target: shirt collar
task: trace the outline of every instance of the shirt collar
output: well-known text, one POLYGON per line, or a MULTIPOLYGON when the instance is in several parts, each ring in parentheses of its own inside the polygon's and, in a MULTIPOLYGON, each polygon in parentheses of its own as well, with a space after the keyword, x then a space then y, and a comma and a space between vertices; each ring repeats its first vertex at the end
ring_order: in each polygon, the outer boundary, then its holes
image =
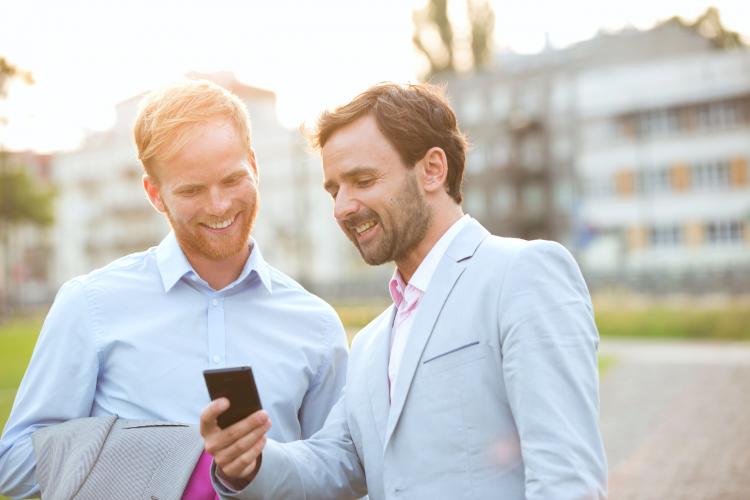
POLYGON ((264 259, 259 246, 257 242, 251 236, 250 243, 253 246, 251 252, 239 277, 235 282, 239 282, 247 278, 254 271, 259 277, 262 283, 269 293, 272 293, 272 285, 271 274, 269 266, 264 259))
POLYGON ((156 249, 156 256, 157 264, 164 288, 165 292, 170 291, 173 286, 186 274, 192 271, 192 267, 188 261, 178 243, 174 232, 170 232, 161 242, 156 249))
MULTIPOLYGON (((165 292, 169 292, 180 279, 189 273, 198 276, 190 264, 180 246, 173 231, 171 231, 156 248, 156 256, 157 264, 165 292)), ((268 291, 272 292, 271 280, 269 266, 264 260, 258 244, 254 239, 250 238, 252 250, 239 276, 233 283, 234 284, 244 281, 255 271, 262 283, 268 291)))
POLYGON ((408 284, 405 284, 397 268, 394 271, 394 273, 389 283, 389 290, 392 300, 398 307, 403 300, 405 291, 407 286, 412 286, 417 289, 422 293, 426 292, 428 286, 440 261, 447 250, 450 244, 461 230, 468 224, 471 218, 467 213, 450 226, 428 253, 418 267, 408 284))

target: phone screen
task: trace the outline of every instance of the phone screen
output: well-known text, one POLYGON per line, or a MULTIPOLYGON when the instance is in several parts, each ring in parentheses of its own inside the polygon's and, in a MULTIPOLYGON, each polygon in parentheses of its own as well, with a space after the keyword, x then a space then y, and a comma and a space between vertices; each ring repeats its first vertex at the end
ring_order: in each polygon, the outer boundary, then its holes
POLYGON ((240 367, 206 370, 203 373, 211 401, 225 396, 230 402, 230 408, 219 416, 217 420, 219 427, 223 429, 244 418, 262 408, 252 370, 248 365, 240 367))

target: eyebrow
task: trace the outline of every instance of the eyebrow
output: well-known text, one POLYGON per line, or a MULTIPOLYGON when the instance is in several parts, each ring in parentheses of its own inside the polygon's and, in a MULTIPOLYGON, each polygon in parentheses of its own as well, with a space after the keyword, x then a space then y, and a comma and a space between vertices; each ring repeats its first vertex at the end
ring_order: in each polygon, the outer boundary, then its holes
MULTIPOLYGON (((345 180, 352 179, 362 175, 377 173, 377 169, 373 167, 369 167, 359 166, 360 167, 355 167, 341 174, 341 178, 345 180)), ((332 180, 327 180, 329 181, 325 181, 323 186, 325 190, 330 192, 330 190, 338 185, 338 183, 332 180)))
MULTIPOLYGON (((239 169, 232 172, 221 178, 221 182, 237 178, 244 177, 250 174, 244 169, 239 169)), ((184 183, 186 184, 181 184, 175 187, 173 191, 177 192, 181 191, 201 188, 204 185, 200 183, 184 183)))
POLYGON ((223 181, 237 178, 249 175, 247 171, 248 170, 242 169, 241 170, 237 170, 227 175, 222 178, 223 181))

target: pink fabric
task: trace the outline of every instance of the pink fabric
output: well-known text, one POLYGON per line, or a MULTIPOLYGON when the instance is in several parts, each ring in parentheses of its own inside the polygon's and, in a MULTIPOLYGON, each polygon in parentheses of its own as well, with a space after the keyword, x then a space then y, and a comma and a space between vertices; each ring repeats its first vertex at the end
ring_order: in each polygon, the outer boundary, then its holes
POLYGON ((210 472, 212 461, 212 456, 205 451, 203 451, 195 467, 188 483, 183 493, 182 500, 218 500, 218 496, 214 490, 211 483, 210 472))
POLYGON ((403 281, 397 272, 389 284, 391 295, 397 310, 392 329, 391 340, 391 345, 388 370, 389 394, 392 398, 395 379, 398 373, 409 333, 413 322, 412 316, 418 305, 423 294, 422 290, 410 284, 404 285, 403 281))
POLYGON ((422 295, 421 291, 411 285, 407 285, 406 289, 402 295, 402 299, 397 306, 398 310, 394 320, 394 330, 398 330, 401 325, 409 318, 416 308, 422 295))

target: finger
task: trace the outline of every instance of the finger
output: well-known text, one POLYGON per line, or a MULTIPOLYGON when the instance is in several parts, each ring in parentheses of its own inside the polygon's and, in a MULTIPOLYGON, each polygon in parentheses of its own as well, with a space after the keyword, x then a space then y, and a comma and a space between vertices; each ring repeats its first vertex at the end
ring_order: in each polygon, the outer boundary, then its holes
POLYGON ((205 438, 208 434, 220 429, 217 423, 218 416, 225 412, 229 408, 230 404, 229 399, 221 397, 213 401, 205 408, 200 417, 200 433, 205 438))
POLYGON ((265 411, 260 410, 222 430, 211 434, 206 440, 206 451, 215 456, 227 448, 235 449, 228 454, 233 458, 243 452, 250 444, 239 450, 242 445, 241 440, 248 435, 247 441, 254 442, 262 435, 266 433, 271 426, 271 421, 265 411))
MULTIPOLYGON (((224 446, 217 446, 214 450, 208 449, 208 446, 217 444, 207 442, 207 449, 214 457, 216 463, 223 467, 227 466, 254 448, 262 450, 263 444, 265 440, 265 433, 270 429, 271 425, 270 420, 266 420, 260 427, 255 427, 252 431, 229 443, 224 446)), ((245 467, 248 464, 244 463, 245 467)))
POLYGON ((260 440, 255 443, 250 449, 237 457, 230 463, 220 467, 223 475, 234 478, 243 479, 248 479, 256 469, 257 462, 267 441, 264 435, 260 440))
MULTIPOLYGON (((267 431, 266 425, 270 426, 270 420, 268 414, 263 410, 258 411, 213 435, 211 441, 211 445, 218 451, 233 445, 246 436, 256 431, 262 434, 267 431)), ((258 438, 257 432, 254 439, 258 438)))

